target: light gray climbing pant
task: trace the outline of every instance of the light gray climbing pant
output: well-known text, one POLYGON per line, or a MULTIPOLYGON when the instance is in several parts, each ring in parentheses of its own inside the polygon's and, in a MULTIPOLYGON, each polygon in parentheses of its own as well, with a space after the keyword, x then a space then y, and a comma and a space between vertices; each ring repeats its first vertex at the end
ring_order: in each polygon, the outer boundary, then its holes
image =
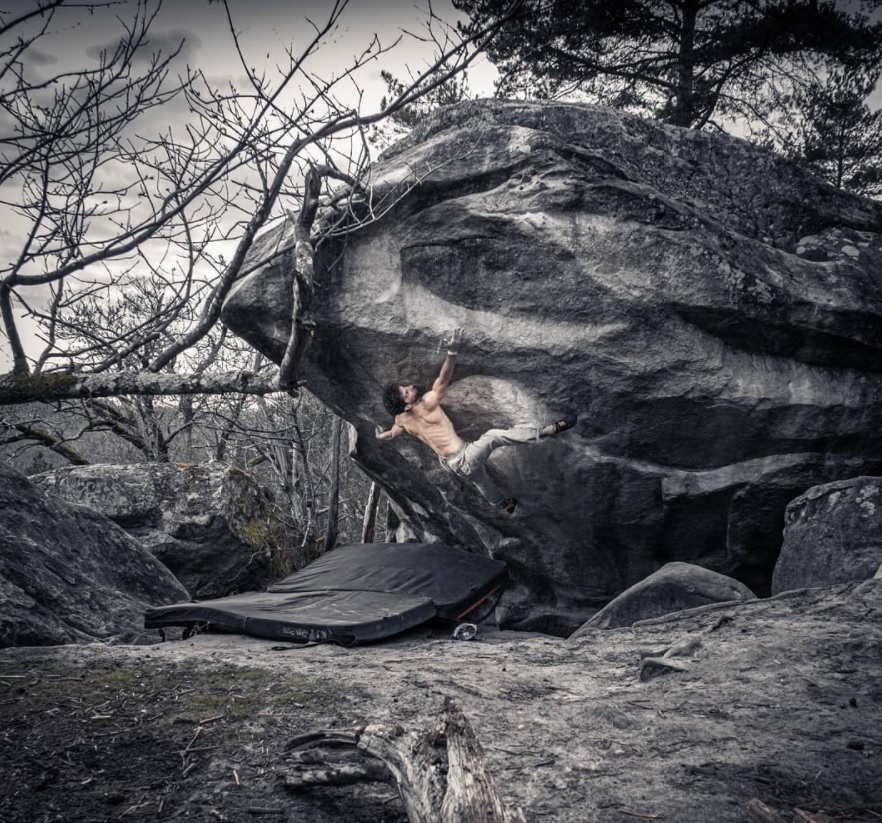
POLYGON ((505 496, 489 475, 485 467, 485 463, 495 449, 503 446, 539 442, 539 428, 534 426, 518 426, 510 429, 490 429, 474 442, 465 441, 458 451, 440 459, 442 466, 453 473, 470 481, 490 504, 497 506, 504 502, 505 496))

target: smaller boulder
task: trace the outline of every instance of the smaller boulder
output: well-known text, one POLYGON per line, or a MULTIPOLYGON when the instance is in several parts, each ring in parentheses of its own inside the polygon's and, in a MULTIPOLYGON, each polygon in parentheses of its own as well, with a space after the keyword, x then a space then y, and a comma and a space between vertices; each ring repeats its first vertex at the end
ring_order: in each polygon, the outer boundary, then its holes
POLYGON ((773 573, 772 593, 872 579, 882 562, 882 477, 862 476, 813 487, 789 503, 785 513, 785 524, 782 548, 773 573))
POLYGON ((250 475, 220 462, 193 465, 147 463, 123 465, 96 465, 63 468, 36 475, 31 479, 42 488, 66 501, 90 507, 110 518, 143 544, 155 557, 168 567, 197 600, 217 598, 236 593, 263 589, 271 580, 265 538, 267 533, 281 529, 267 495, 250 475))
POLYGON ((110 642, 156 642, 156 635, 143 630, 143 613, 148 607, 188 600, 188 593, 168 570, 141 545, 110 520, 88 508, 68 504, 46 494, 9 466, 0 463, 0 604, 0 647, 54 645, 99 641, 110 642))
POLYGON ((593 629, 608 629, 631 626, 637 621, 659 617, 672 613, 709 604, 734 601, 741 602, 758 599, 743 583, 726 576, 696 565, 680 562, 670 562, 654 573, 622 593, 594 615, 571 636, 579 637, 593 629))

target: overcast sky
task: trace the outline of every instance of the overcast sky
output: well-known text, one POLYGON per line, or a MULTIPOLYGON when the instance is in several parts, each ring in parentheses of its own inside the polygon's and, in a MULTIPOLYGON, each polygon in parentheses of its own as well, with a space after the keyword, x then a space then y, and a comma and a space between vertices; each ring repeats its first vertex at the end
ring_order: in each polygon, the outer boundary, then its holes
MULTIPOLYGON (((356 79, 363 94, 360 102, 355 84, 347 85, 339 94, 352 93, 347 105, 360 105, 365 113, 376 111, 386 90, 380 71, 387 70, 403 80, 408 77, 408 67, 416 74, 430 64, 436 47, 424 41, 430 4, 425 0, 349 0, 337 26, 309 64, 310 72, 326 80, 341 73, 367 48, 376 33, 382 46, 392 50, 367 66, 356 79)), ((244 74, 236 54, 224 4, 207 0, 148 0, 149 9, 160 9, 151 29, 150 44, 144 56, 158 50, 168 54, 184 44, 174 66, 183 74, 188 67, 202 71, 212 86, 221 87, 228 81, 245 88, 244 74)), ((288 49, 298 55, 316 33, 312 23, 322 26, 335 6, 334 0, 228 0, 230 12, 248 67, 273 75, 277 66, 284 68, 288 49)), ((114 0, 88 14, 75 7, 81 0, 70 0, 70 7, 57 9, 48 34, 26 53, 26 67, 32 78, 42 78, 95 63, 102 49, 111 50, 122 34, 121 20, 132 20, 137 0, 114 0)), ((0 255, 8 261, 21 250, 22 222, 0 204, 0 255)), ((139 123, 139 131, 163 132, 170 126, 179 129, 186 114, 177 104, 156 110, 139 123)), ((491 96, 496 70, 482 58, 469 73, 473 93, 491 96)), ((431 0, 433 13, 452 25, 462 18, 449 0, 431 0)), ((17 13, 33 9, 40 0, 0 0, 0 11, 17 13)), ((29 323, 23 322, 20 330, 30 353, 37 354, 41 348, 29 323)), ((0 374, 11 367, 7 342, 0 336, 0 374)))
MULTIPOLYGON (((357 82, 365 94, 360 102, 363 112, 375 112, 386 89, 379 73, 385 69, 406 80, 409 68, 417 73, 432 61, 433 46, 407 34, 424 35, 429 0, 349 0, 338 26, 309 65, 312 72, 326 79, 350 66, 355 55, 362 53, 376 33, 386 48, 402 38, 394 49, 362 70, 357 82)), ((207 0, 165 0, 151 29, 151 51, 159 49, 167 53, 184 44, 176 65, 182 74, 187 67, 203 71, 212 85, 219 86, 227 80, 243 87, 243 73, 233 47, 224 4, 207 0)), ((315 33, 307 18, 321 25, 335 5, 334 0, 228 0, 232 19, 249 66, 272 74, 276 66, 284 66, 287 48, 299 52, 315 33)), ((50 76, 67 69, 93 64, 102 48, 112 47, 121 34, 121 20, 132 19, 137 0, 97 0, 107 4, 88 15, 75 8, 59 9, 53 20, 50 34, 27 52, 27 67, 33 76, 50 76)), ((0 258, 7 259, 21 249, 21 232, 14 217, 0 205, 0 258)), ((470 91, 480 96, 492 95, 496 71, 482 58, 469 71, 470 91)), ((156 110, 142 126, 160 132, 186 118, 186 112, 173 106, 156 110)), ((453 24, 461 18, 449 0, 432 0, 431 8, 441 19, 453 24)), ((0 0, 0 12, 31 9, 45 0, 0 0)), ((7 342, 0 336, 0 374, 10 367, 7 342)), ((29 328, 23 325, 22 331, 32 352, 39 351, 29 328)), ((876 106, 882 105, 882 88, 871 99, 876 106)), ((359 103, 355 86, 351 104, 359 103)), ((150 9, 158 7, 158 0, 149 0, 150 9)), ((85 0, 69 0, 72 7, 85 0)))
MULTIPOLYGON (((451 23, 463 19, 448 0, 355 0, 348 1, 339 24, 311 65, 314 71, 325 76, 350 64, 354 55, 362 51, 376 33, 385 47, 402 38, 398 46, 361 75, 365 89, 375 95, 366 102, 376 104, 386 89, 379 76, 383 68, 403 77, 406 64, 419 71, 432 56, 431 45, 405 35, 406 31, 425 36, 424 24, 430 7, 438 17, 451 23)), ((212 79, 240 76, 223 3, 206 0, 164 0, 151 31, 151 48, 169 51, 185 41, 179 62, 201 70, 212 79)), ((299 52, 315 33, 308 20, 320 24, 327 20, 335 0, 228 0, 232 19, 250 66, 271 70, 284 62, 287 47, 299 52)), ((49 71, 61 65, 76 65, 95 58, 100 48, 112 46, 121 32, 118 18, 130 18, 136 0, 113 0, 89 16, 74 8, 58 10, 52 23, 53 35, 28 52, 28 59, 35 69, 44 64, 49 71)), ((492 95, 494 71, 485 61, 473 71, 475 92, 492 95)), ((0 9, 32 8, 36 0, 0 0, 0 9)), ((154 9, 158 0, 149 0, 154 9)))

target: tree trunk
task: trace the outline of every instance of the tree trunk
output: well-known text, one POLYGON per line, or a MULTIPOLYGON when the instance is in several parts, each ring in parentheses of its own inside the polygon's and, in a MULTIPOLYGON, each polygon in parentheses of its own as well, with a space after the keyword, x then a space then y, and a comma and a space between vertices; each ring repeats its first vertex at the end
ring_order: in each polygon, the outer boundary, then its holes
POLYGON ((312 305, 314 270, 314 252, 311 235, 311 229, 318 208, 321 183, 321 176, 317 169, 310 167, 304 180, 304 199, 298 219, 294 227, 294 270, 292 280, 292 299, 293 313, 289 338, 279 369, 278 378, 279 389, 286 389, 296 385, 299 365, 314 328, 311 311, 312 305))
POLYGON ((670 121, 675 125, 691 127, 697 118, 695 95, 695 36, 699 3, 690 1, 683 4, 677 60, 676 99, 674 113, 670 121))
POLYGON ((325 551, 332 549, 336 543, 338 536, 340 477, 340 448, 342 432, 344 422, 342 418, 336 417, 333 424, 331 448, 330 473, 330 484, 328 510, 328 521, 325 539, 325 551))
POLYGON ((380 488, 375 480, 371 484, 364 513, 361 541, 363 543, 373 543, 375 539, 376 524, 380 500, 381 492, 380 488))
POLYGON ((192 395, 183 395, 179 402, 179 413, 183 422, 181 427, 183 431, 184 443, 184 449, 186 457, 186 462, 194 462, 193 445, 194 412, 192 395))
POLYGON ((3 283, 0 287, 0 314, 9 344, 13 353, 13 375, 26 375, 29 370, 27 358, 18 332, 11 301, 11 284, 3 283))

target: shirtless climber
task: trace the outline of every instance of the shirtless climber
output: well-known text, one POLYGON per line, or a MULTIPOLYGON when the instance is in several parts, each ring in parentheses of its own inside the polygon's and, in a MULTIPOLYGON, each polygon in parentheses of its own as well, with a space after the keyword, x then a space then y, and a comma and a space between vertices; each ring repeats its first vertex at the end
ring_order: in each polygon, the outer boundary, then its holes
POLYGON ((426 392, 413 385, 390 384, 385 388, 383 398, 384 408, 396 419, 391 429, 377 433, 378 439, 390 439, 405 433, 413 435, 430 447, 438 456, 442 466, 453 473, 470 480, 490 504, 501 508, 509 514, 514 513, 518 501, 505 496, 490 477, 484 465, 492 452, 502 446, 537 442, 539 438, 552 436, 573 427, 576 421, 575 415, 569 415, 540 429, 534 426, 520 426, 509 429, 490 429, 474 442, 465 441, 459 437, 440 404, 453 379, 455 361, 462 338, 462 328, 457 328, 452 333, 446 358, 431 389, 426 392))

